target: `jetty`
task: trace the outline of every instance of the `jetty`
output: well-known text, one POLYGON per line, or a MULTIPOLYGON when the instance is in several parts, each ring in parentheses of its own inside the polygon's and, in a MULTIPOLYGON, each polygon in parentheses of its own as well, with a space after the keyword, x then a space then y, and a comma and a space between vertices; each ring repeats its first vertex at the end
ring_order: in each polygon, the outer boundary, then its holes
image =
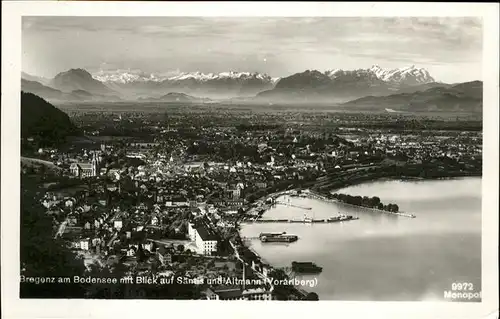
POLYGON ((298 208, 306 210, 310 210, 313 208, 309 207, 302 206, 300 205, 292 204, 289 202, 278 201, 274 201, 274 204, 285 205, 291 207, 298 208))
POLYGON ((395 215, 400 216, 412 218, 416 218, 416 215, 408 213, 402 212, 392 212, 380 210, 376 210, 381 212, 383 213, 395 215))
POLYGON ((313 223, 331 223, 355 220, 359 219, 359 217, 351 216, 353 217, 351 217, 347 219, 336 219, 334 220, 326 218, 327 219, 312 219, 308 218, 302 219, 261 219, 249 220, 241 222, 242 223, 250 224, 253 223, 306 223, 304 224, 313 223))

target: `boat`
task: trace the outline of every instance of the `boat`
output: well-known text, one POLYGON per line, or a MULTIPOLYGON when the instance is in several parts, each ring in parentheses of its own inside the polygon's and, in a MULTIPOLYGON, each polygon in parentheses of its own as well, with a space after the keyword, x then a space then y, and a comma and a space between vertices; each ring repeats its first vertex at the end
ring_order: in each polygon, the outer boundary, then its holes
POLYGON ((259 234, 259 238, 265 237, 269 237, 283 235, 287 233, 285 232, 270 232, 268 233, 261 233, 259 234))
POLYGON ((322 271, 322 267, 317 266, 315 263, 311 262, 301 262, 293 261, 292 264, 292 271, 296 272, 297 273, 309 274, 318 273, 322 271))
POLYGON ((279 234, 281 235, 264 236, 266 235, 262 236, 259 237, 262 243, 263 242, 283 242, 287 243, 294 242, 298 240, 298 236, 294 235, 286 234, 279 234))
POLYGON ((332 222, 339 222, 349 220, 357 219, 358 218, 351 215, 340 214, 337 216, 331 217, 327 219, 327 222, 331 223, 332 222))

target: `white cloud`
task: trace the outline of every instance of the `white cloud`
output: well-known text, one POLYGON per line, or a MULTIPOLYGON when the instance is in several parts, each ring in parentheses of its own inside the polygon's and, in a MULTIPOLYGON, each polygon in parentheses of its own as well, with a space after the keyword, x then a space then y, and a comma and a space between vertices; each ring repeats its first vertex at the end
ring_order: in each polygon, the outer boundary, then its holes
POLYGON ((480 20, 465 18, 202 18, 94 17, 24 17, 23 22, 23 67, 40 69, 40 64, 56 73, 71 65, 99 65, 104 58, 110 63, 123 67, 156 69, 157 72, 195 67, 212 71, 224 71, 239 65, 267 72, 274 76, 283 76, 285 72, 298 72, 302 68, 330 69, 334 67, 342 68, 352 64, 378 64, 382 65, 411 64, 440 65, 454 74, 457 63, 468 63, 481 68, 482 24, 480 20), (266 57, 266 62, 261 58, 253 58, 258 55, 266 57))

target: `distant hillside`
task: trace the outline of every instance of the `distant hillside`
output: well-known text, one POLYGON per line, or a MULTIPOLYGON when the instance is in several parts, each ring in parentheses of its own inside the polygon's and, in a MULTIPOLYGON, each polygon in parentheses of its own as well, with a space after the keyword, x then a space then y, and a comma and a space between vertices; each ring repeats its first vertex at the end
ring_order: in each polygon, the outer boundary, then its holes
POLYGON ((390 109, 396 111, 408 111, 412 112, 431 111, 478 112, 482 112, 482 81, 474 81, 459 84, 447 87, 434 87, 421 91, 410 93, 402 93, 385 96, 369 96, 358 99, 342 104, 341 107, 369 110, 379 110, 390 109))
POLYGON ((120 101, 121 99, 119 96, 115 95, 111 95, 93 94, 87 91, 83 90, 75 90, 71 92, 71 96, 83 101, 120 101))
POLYGON ((38 82, 44 85, 47 85, 50 81, 51 80, 43 77, 35 76, 25 73, 26 72, 21 72, 21 78, 25 80, 38 82))
POLYGON ((64 141, 67 136, 77 134, 77 129, 71 121, 68 115, 55 107, 40 97, 31 93, 21 92, 21 137, 24 138, 32 137, 40 141, 40 145, 56 145, 64 141))
POLYGON ((77 90, 81 90, 86 91, 92 94, 103 95, 111 95, 116 93, 101 82, 93 78, 91 74, 85 70, 81 69, 71 69, 67 71, 57 74, 51 81, 51 86, 65 92, 71 92, 77 90))
POLYGON ((35 81, 25 80, 27 79, 21 79, 21 90, 25 92, 29 92, 37 95, 43 98, 51 100, 55 100, 70 99, 71 97, 66 95, 61 91, 47 86, 35 81))
POLYGON ((39 96, 44 99, 51 102, 60 102, 87 101, 121 101, 120 97, 114 95, 96 94, 98 93, 92 94, 92 93, 82 89, 78 89, 68 92, 64 92, 60 90, 51 87, 35 81, 27 80, 23 78, 21 80, 21 90, 25 92, 29 92, 39 96))
POLYGON ((413 93, 419 91, 424 91, 428 89, 440 87, 447 88, 448 88, 454 85, 438 82, 429 82, 431 83, 426 83, 418 85, 412 86, 408 86, 400 88, 390 93, 394 94, 403 93, 413 93))
POLYGON ((139 98, 140 101, 151 101, 170 102, 191 103, 201 103, 210 101, 210 99, 197 97, 182 93, 175 92, 171 92, 171 93, 166 94, 158 98, 139 98))
POLYGON ((172 92, 160 97, 161 102, 162 101, 175 102, 186 102, 197 103, 207 101, 210 99, 196 97, 194 96, 189 95, 182 93, 172 92))

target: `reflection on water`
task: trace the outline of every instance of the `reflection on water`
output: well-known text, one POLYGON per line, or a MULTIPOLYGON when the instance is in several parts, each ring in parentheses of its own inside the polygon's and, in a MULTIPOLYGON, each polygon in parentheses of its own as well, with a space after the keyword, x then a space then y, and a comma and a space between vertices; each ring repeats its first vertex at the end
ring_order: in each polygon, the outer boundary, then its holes
POLYGON ((379 196, 384 203, 397 203, 401 210, 417 215, 414 219, 390 215, 335 203, 328 203, 314 199, 291 197, 291 203, 313 208, 309 211, 280 204, 266 212, 263 218, 303 218, 305 212, 308 217, 325 218, 335 215, 339 212, 359 216, 359 220, 328 224, 252 224, 242 226, 242 237, 253 237, 262 232, 283 231, 300 236, 298 241, 287 246, 263 243, 253 239, 250 244, 265 260, 276 266, 289 266, 292 261, 312 261, 323 267, 323 272, 318 275, 318 286, 309 290, 317 292, 322 300, 423 300, 432 299, 443 300, 444 290, 449 290, 452 282, 463 281, 472 283, 479 292, 481 283, 481 178, 465 178, 463 179, 409 182, 395 181, 381 181, 350 187, 339 191, 350 195, 379 196))

